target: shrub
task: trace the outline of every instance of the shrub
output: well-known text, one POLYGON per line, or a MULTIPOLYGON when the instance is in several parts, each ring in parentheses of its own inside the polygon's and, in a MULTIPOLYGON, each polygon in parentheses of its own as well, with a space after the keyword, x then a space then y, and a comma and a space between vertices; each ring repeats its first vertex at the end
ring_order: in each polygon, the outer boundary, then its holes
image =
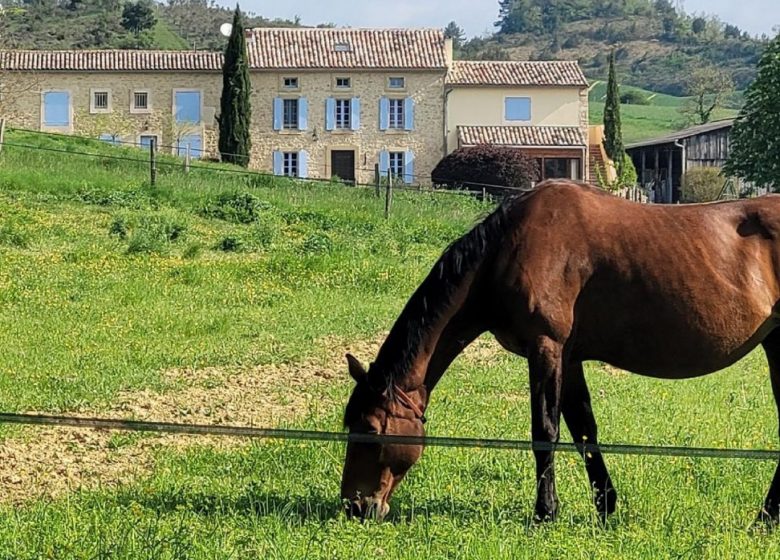
POLYGON ((243 252, 246 248, 246 244, 242 238, 238 236, 234 235, 228 235, 220 240, 214 249, 220 250, 224 252, 243 252))
POLYGON ((205 217, 213 218, 236 223, 251 223, 256 221, 259 217, 262 211, 271 208, 270 204, 261 200, 251 193, 237 192, 226 192, 220 194, 203 208, 200 213, 205 217))
POLYGON ((646 95, 636 90, 629 90, 624 92, 620 96, 620 100, 621 104, 636 105, 650 105, 650 102, 646 95))
POLYGON ((717 199, 724 185, 724 179, 720 172, 720 168, 708 167, 696 167, 687 171, 682 178, 682 201, 692 203, 713 201, 717 199))
POLYGON ((139 217, 136 225, 130 229, 127 253, 140 253, 163 252, 168 244, 178 241, 183 237, 187 227, 186 223, 178 216, 169 212, 159 212, 155 213, 144 214, 139 217))
POLYGON ((30 243, 30 235, 28 231, 22 227, 18 221, 11 219, 0 225, 0 245, 1 245, 23 249, 28 247, 30 243))
POLYGON ((305 239, 302 246, 303 252, 310 255, 323 254, 327 254, 331 252, 333 248, 333 244, 331 240, 327 235, 320 233, 314 233, 305 239))
MULTIPOLYGON (((479 146, 460 148, 441 160, 432 173, 432 180, 435 185, 453 188, 481 191, 484 184, 526 189, 531 187, 532 183, 538 180, 540 176, 538 162, 517 149, 486 145, 479 146)), ((489 194, 505 194, 506 190, 499 188, 484 187, 489 194)))

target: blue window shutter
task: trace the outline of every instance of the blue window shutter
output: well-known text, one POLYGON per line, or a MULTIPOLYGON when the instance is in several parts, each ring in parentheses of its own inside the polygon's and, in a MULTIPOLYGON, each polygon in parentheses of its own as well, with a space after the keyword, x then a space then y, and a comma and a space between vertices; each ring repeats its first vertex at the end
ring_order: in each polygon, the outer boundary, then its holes
POLYGON ((175 121, 180 124, 185 123, 201 123, 201 93, 196 91, 175 92, 175 121))
POLYGON ((531 121, 531 99, 527 97, 507 97, 505 100, 505 120, 510 121, 531 121))
POLYGON ((335 129, 335 107, 336 103, 334 98, 326 98, 326 130, 331 131, 335 129))
POLYGON ((283 107, 283 99, 278 97, 273 99, 273 129, 277 131, 282 129, 283 107))
POLYGON ((360 98, 355 97, 351 99, 351 129, 354 131, 358 131, 360 128, 360 111, 361 107, 360 98))
POLYGON ((298 130, 307 130, 308 126, 308 102, 307 98, 300 98, 298 102, 298 113, 299 117, 298 122, 298 130))
POLYGON ((382 97, 380 100, 380 104, 379 117, 380 123, 379 127, 383 132, 389 128, 389 99, 386 97, 382 97))
POLYGON ((386 176, 390 166, 389 159, 389 151, 384 150, 379 153, 379 168, 380 176, 384 177, 386 176))
POLYGON ((114 142, 114 136, 111 134, 107 133, 103 133, 99 135, 99 140, 109 143, 113 144, 114 142))
POLYGON ((43 124, 47 126, 68 126, 70 123, 70 94, 67 92, 44 92, 44 113, 43 124))
POLYGON ((414 130, 414 101, 412 97, 407 97, 404 101, 404 117, 405 121, 404 130, 414 130))
POLYGON ((189 134, 183 136, 180 141, 180 155, 186 155, 187 146, 189 145, 190 151, 190 157, 198 159, 202 157, 203 153, 202 146, 202 137, 198 134, 189 134))
POLYGON ((404 183, 411 184, 415 182, 414 169, 414 153, 410 150, 406 150, 404 158, 404 183))
POLYGON ((273 151, 273 171, 274 175, 283 175, 283 153, 280 151, 273 151))
POLYGON ((298 178, 308 178, 308 151, 303 150, 298 153, 298 178))

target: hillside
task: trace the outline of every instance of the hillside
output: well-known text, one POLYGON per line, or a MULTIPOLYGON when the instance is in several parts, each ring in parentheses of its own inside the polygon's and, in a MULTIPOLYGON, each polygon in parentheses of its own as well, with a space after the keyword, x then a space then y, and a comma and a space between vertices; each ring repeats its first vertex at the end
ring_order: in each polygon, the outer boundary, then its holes
POLYGON ((734 25, 722 22, 714 16, 692 16, 678 10, 667 0, 627 0, 620 3, 603 0, 502 0, 498 32, 491 37, 474 39, 463 44, 457 53, 460 57, 468 59, 561 59, 578 60, 589 78, 596 79, 607 75, 607 53, 615 47, 619 72, 624 82, 650 90, 679 96, 685 94, 685 81, 695 67, 715 66, 731 75, 737 89, 744 89, 755 77, 755 66, 767 39, 752 37, 734 25))

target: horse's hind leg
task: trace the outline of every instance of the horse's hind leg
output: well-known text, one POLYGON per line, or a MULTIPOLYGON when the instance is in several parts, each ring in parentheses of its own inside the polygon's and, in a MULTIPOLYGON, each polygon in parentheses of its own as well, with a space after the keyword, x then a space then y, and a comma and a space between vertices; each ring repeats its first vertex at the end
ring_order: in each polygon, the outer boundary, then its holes
POLYGON ((593 492, 594 503, 599 514, 604 518, 615 511, 616 493, 601 453, 597 451, 584 452, 584 444, 598 445, 597 426, 592 410, 590 396, 584 375, 581 362, 572 362, 565 365, 563 377, 562 398, 561 404, 563 416, 575 443, 579 448, 584 460, 586 469, 593 492))
MULTIPOLYGON (((778 411, 778 415, 780 418, 780 329, 775 329, 762 343, 766 354, 769 366, 772 389, 778 411)), ((779 463, 772 481, 763 507, 758 516, 759 521, 775 524, 780 523, 780 465, 779 463)))

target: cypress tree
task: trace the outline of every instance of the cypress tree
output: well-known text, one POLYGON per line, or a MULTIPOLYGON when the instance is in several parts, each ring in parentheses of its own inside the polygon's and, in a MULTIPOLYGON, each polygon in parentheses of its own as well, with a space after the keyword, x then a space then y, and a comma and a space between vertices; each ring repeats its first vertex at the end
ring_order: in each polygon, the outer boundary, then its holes
POLYGON ((615 53, 613 49, 610 55, 608 80, 606 97, 603 120, 604 126, 604 139, 603 143, 607 155, 614 162, 619 171, 620 166, 623 164, 625 152, 622 137, 620 110, 620 97, 615 68, 615 53))
POLYGON ((243 19, 238 4, 234 14, 231 34, 225 51, 223 71, 223 88, 221 97, 219 123, 219 150, 223 161, 247 167, 249 163, 251 144, 250 132, 251 112, 250 99, 251 87, 243 19))

